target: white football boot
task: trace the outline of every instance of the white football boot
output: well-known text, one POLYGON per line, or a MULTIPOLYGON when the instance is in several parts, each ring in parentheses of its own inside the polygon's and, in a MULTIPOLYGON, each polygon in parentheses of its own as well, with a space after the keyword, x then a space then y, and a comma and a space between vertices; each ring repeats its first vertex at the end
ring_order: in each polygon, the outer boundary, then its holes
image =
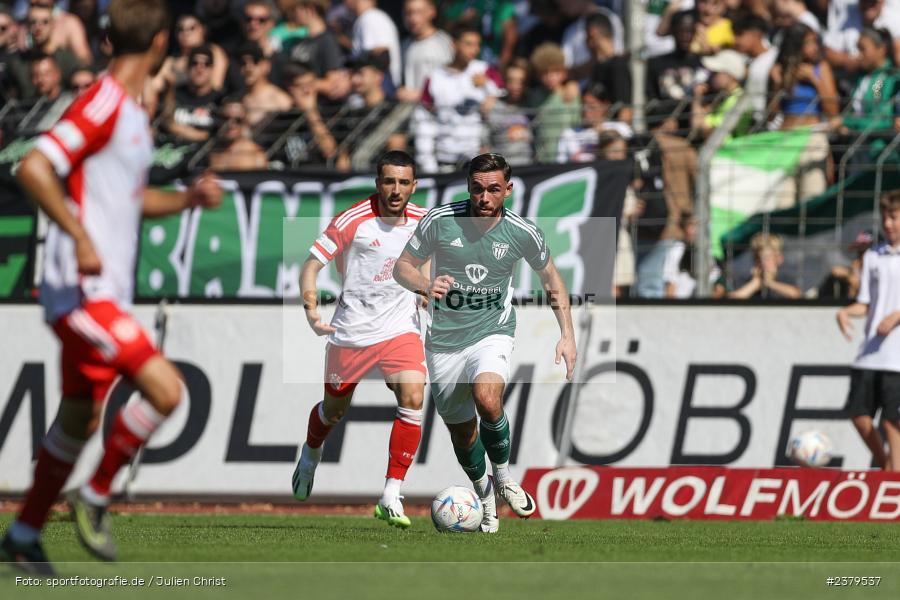
POLYGON ((314 482, 315 472, 321 458, 322 452, 322 448, 312 449, 304 442, 301 452, 301 455, 292 477, 292 484, 293 494, 296 499, 300 501, 306 501, 311 493, 314 482))
POLYGON ((507 503, 516 515, 524 519, 529 517, 535 512, 536 506, 535 502, 532 496, 525 491, 518 483, 510 479, 499 484, 497 488, 497 492, 507 503))

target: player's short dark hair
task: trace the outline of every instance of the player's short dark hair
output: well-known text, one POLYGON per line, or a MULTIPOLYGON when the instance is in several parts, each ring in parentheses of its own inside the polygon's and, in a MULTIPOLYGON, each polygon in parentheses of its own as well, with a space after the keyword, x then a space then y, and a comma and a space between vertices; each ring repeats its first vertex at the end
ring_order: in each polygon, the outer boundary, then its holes
POLYGON ((602 36, 608 39, 612 39, 614 35, 612 23, 609 17, 605 14, 601 12, 597 12, 587 17, 585 24, 585 28, 594 28, 599 30, 602 36))
POLYGON ((452 27, 449 32, 453 40, 456 41, 460 40, 465 34, 475 34, 481 37, 481 30, 469 24, 464 23, 452 27))
POLYGON ((736 19, 733 25, 733 31, 736 36, 748 31, 758 31, 764 34, 768 32, 770 27, 768 22, 762 17, 753 13, 748 13, 742 15, 736 19))
POLYGON ((384 166, 388 165, 402 167, 411 167, 414 180, 416 177, 416 165, 414 159, 406 152, 398 150, 393 150, 385 153, 379 158, 376 168, 376 172, 379 179, 382 177, 384 166))
POLYGON ((883 194, 880 199, 879 205, 881 212, 887 212, 896 210, 900 210, 900 190, 892 190, 883 194))
POLYGON ((164 0, 112 0, 107 10, 109 18, 109 24, 107 35, 112 47, 112 56, 120 56, 130 54, 140 54, 150 49, 154 38, 158 33, 169 29, 170 16, 167 4, 164 0))
POLYGON ((471 160, 468 166, 468 173, 467 177, 470 181, 475 174, 480 173, 493 172, 498 170, 503 172, 504 178, 507 182, 511 179, 512 169, 510 165, 502 155, 495 153, 485 153, 477 156, 471 160))

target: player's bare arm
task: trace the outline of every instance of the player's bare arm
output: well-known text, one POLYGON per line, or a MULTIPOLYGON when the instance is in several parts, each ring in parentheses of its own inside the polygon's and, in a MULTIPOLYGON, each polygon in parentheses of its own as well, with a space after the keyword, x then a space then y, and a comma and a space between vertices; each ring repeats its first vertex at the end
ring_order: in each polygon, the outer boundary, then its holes
POLYGON ((841 332, 848 341, 852 339, 852 326, 850 320, 851 317, 861 317, 867 315, 868 305, 863 303, 855 302, 841 309, 837 313, 836 318, 838 326, 841 332))
POLYGON ((324 268, 325 264, 311 254, 302 266, 300 280, 304 311, 308 322, 311 328, 317 335, 322 336, 335 333, 336 329, 329 324, 323 322, 318 311, 318 293, 316 282, 319 272, 324 268))
POLYGON ((569 298, 567 289, 551 257, 543 269, 538 272, 543 289, 549 299, 560 329, 561 336, 556 348, 555 363, 559 364, 562 358, 566 361, 566 379, 572 379, 577 353, 569 298))
POLYGON ((79 273, 83 275, 98 275, 102 269, 102 264, 91 240, 85 229, 66 204, 64 189, 49 159, 39 151, 33 149, 23 160, 17 172, 18 182, 32 200, 67 234, 74 240, 79 273))
POLYGON ((145 191, 143 209, 143 217, 159 217, 177 213, 187 208, 199 207, 206 208, 216 208, 221 205, 223 192, 220 184, 213 171, 207 170, 194 180, 186 190, 173 191, 149 188, 145 191))
POLYGON ((407 289, 427 299, 440 299, 449 292, 455 280, 450 275, 438 275, 432 282, 423 272, 427 261, 416 257, 405 250, 394 265, 393 275, 395 280, 401 285, 407 289))

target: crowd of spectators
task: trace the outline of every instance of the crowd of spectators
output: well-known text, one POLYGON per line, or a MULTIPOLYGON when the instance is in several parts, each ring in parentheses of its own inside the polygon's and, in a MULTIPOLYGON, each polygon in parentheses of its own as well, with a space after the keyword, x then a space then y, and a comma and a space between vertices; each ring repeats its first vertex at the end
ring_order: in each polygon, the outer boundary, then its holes
MULTIPOLYGON (((796 176, 777 202, 780 209, 822 192, 835 178, 835 141, 867 131, 900 131, 898 71, 900 56, 900 0, 649 0, 640 43, 626 40, 627 2, 614 0, 174 0, 171 52, 142 94, 159 142, 197 145, 193 155, 221 169, 325 167, 343 170, 366 170, 384 149, 407 149, 425 172, 453 171, 473 155, 488 149, 504 153, 514 166, 543 162, 579 162, 614 157, 633 160, 635 174, 622 220, 631 261, 617 277, 617 292, 652 297, 691 295, 692 219, 698 146, 747 94, 751 104, 731 134, 812 127, 812 139, 799 158, 796 176), (637 128, 628 42, 646 63, 644 119, 637 128)), ((0 0, 1 145, 44 128, 104 71, 109 52, 104 34, 105 0, 0 0)), ((748 284, 720 290, 720 296, 751 297, 774 289, 780 298, 794 295, 772 282, 773 260, 761 257, 748 284)), ((774 243, 752 251, 765 257, 782 252, 774 243)))

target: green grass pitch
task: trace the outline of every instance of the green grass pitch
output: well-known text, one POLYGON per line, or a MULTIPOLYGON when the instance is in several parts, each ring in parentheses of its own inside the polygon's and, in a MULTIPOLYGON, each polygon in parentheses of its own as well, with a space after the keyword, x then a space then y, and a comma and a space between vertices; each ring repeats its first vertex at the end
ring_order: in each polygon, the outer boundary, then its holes
MULTIPOLYGON (((63 577, 128 580, 129 586, 91 587, 90 582, 26 585, 6 566, 0 567, 0 598, 248 598, 252 600, 348 598, 487 598, 493 599, 570 598, 705 598, 729 600, 775 598, 900 598, 900 524, 820 523, 791 520, 770 522, 530 521, 503 519, 499 535, 436 534, 427 518, 416 518, 410 531, 393 530, 374 518, 345 516, 181 515, 119 514, 113 520, 122 563, 108 564, 93 562, 77 543, 72 525, 61 514, 51 521, 45 534, 45 547, 63 577), (879 586, 827 586, 827 577, 870 577, 881 577, 879 586), (198 577, 224 578, 224 585, 205 585, 198 577)), ((0 524, 4 529, 13 516, 2 514, 0 524)))

